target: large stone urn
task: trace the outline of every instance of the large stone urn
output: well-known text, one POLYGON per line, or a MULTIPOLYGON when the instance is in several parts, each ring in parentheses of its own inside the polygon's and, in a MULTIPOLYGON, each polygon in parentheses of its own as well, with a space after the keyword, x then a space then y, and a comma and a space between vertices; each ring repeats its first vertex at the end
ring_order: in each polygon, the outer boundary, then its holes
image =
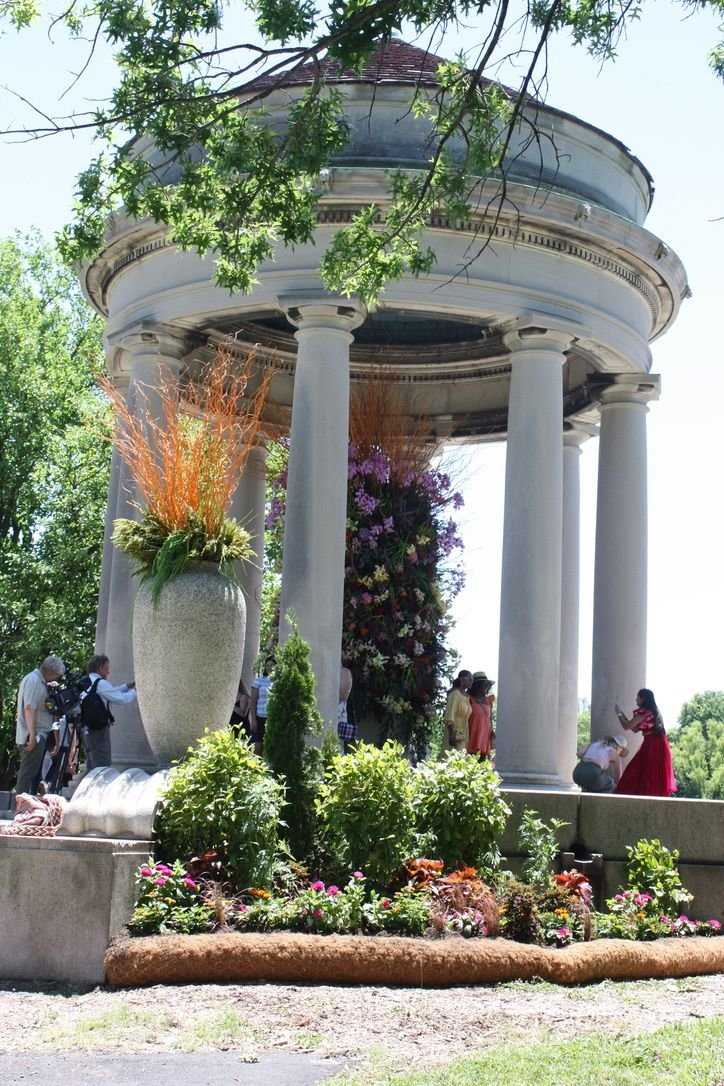
POLYGON ((133 619, 133 655, 140 713, 149 744, 161 767, 184 755, 188 747, 208 729, 212 731, 227 727, 235 700, 242 669, 245 634, 246 608, 242 590, 222 574, 214 563, 195 563, 164 585, 155 604, 149 581, 141 585, 136 596, 133 619))

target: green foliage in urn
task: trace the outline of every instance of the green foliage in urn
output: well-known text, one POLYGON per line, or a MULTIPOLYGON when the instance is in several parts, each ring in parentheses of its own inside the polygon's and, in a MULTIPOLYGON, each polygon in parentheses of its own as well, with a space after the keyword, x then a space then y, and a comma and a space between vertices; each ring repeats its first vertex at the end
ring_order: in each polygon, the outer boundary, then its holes
POLYGON ((326 841, 344 868, 363 870, 373 885, 385 888, 403 863, 415 850, 415 813, 413 772, 399 744, 389 740, 380 748, 359 742, 348 756, 336 756, 327 769, 316 804, 320 827, 326 841))
POLYGON ((489 870, 497 868, 500 858, 497 842, 504 829, 510 810, 500 794, 500 778, 488 762, 455 750, 442 760, 419 763, 415 783, 418 828, 423 837, 423 852, 441 859, 447 868, 462 864, 489 870))
POLYGON ((272 881, 278 846, 278 830, 283 800, 283 789, 261 760, 226 729, 205 735, 184 761, 171 770, 154 826, 154 835, 160 855, 187 859, 209 852, 218 853, 227 874, 239 886, 268 887, 272 881))
POLYGON ((309 647, 299 633, 292 614, 286 617, 291 627, 291 635, 277 650, 273 684, 268 701, 263 755, 273 771, 286 784, 286 801, 282 815, 288 827, 289 846, 297 860, 308 858, 312 850, 314 835, 314 799, 318 782, 320 752, 309 745, 309 739, 322 733, 322 721, 317 708, 314 676, 311 669, 309 647))
POLYGON ((217 535, 211 536, 195 513, 189 513, 186 525, 169 533, 154 513, 145 510, 139 522, 121 518, 115 522, 112 539, 115 545, 131 557, 138 564, 135 572, 142 581, 152 581, 154 601, 164 585, 194 562, 209 562, 218 566, 220 571, 234 580, 233 563, 248 560, 252 552, 249 533, 238 523, 230 519, 223 520, 217 535))
POLYGON ((161 372, 156 390, 137 386, 141 410, 133 411, 108 380, 102 383, 113 404, 116 418, 114 441, 144 501, 140 520, 120 519, 115 522, 113 542, 136 562, 141 581, 150 580, 155 601, 164 585, 195 561, 214 562, 222 573, 233 578, 235 562, 248 559, 252 553, 249 534, 242 526, 224 516, 261 428, 261 417, 272 370, 257 375, 252 355, 240 360, 232 351, 218 348, 214 359, 202 366, 197 379, 181 383, 169 371, 161 372))

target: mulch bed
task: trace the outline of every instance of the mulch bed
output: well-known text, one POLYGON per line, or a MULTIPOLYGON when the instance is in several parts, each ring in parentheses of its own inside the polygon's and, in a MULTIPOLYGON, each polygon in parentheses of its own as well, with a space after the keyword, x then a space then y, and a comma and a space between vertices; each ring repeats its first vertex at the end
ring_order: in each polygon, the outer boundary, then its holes
POLYGON ((131 938, 124 934, 112 942, 106 954, 105 963, 108 984, 124 987, 176 983, 244 982, 302 982, 427 987, 485 984, 520 979, 537 978, 560 984, 579 984, 605 979, 647 979, 724 973, 724 937, 665 938, 650 942, 604 939, 557 949, 521 944, 499 938, 465 939, 458 935, 440 939, 389 937, 299 935, 294 933, 250 934, 220 932, 206 935, 166 935, 131 938))

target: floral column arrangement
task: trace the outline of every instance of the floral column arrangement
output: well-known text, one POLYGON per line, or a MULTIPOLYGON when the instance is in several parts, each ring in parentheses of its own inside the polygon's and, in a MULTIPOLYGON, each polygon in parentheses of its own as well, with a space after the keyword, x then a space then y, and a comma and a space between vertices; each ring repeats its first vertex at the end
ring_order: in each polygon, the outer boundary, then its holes
MULTIPOLYGON (((433 448, 425 441, 426 420, 419 419, 411 432, 402 429, 402 416, 395 413, 394 387, 380 373, 353 397, 350 415, 351 442, 349 446, 345 583, 342 650, 354 675, 354 710, 358 718, 371 717, 378 724, 381 736, 393 735, 407 745, 412 754, 423 755, 439 716, 442 683, 449 669, 447 643, 449 605, 463 585, 463 574, 449 559, 463 546, 450 511, 461 507, 464 499, 454 491, 449 475, 429 464, 433 448)), ((283 520, 286 473, 283 467, 271 481, 267 527, 274 536, 283 520)))

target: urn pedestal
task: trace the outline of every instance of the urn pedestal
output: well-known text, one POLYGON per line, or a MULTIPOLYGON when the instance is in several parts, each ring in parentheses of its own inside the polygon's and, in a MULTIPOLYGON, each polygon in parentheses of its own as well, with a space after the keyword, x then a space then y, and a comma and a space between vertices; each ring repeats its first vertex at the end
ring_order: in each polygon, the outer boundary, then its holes
POLYGON ((184 755, 188 747, 208 729, 212 731, 227 727, 236 696, 242 666, 245 636, 246 608, 242 590, 210 563, 200 563, 191 566, 164 585, 157 601, 153 602, 150 582, 140 585, 135 601, 133 623, 133 655, 140 713, 149 744, 161 768, 184 755))

